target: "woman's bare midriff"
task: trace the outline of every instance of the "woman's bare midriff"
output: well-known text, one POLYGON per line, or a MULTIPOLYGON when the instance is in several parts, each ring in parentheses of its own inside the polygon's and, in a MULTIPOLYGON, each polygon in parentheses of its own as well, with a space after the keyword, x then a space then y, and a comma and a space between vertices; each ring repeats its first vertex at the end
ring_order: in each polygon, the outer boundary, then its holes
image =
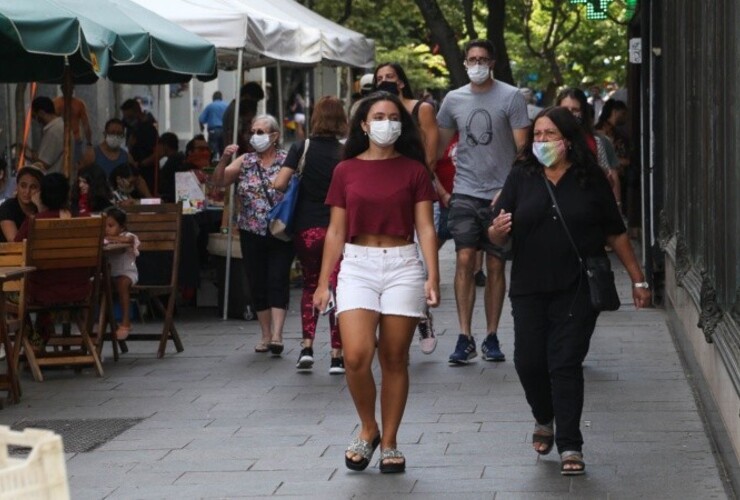
POLYGON ((409 245, 411 242, 406 238, 399 236, 395 236, 375 234, 361 234, 352 238, 351 244, 362 246, 386 248, 409 245))

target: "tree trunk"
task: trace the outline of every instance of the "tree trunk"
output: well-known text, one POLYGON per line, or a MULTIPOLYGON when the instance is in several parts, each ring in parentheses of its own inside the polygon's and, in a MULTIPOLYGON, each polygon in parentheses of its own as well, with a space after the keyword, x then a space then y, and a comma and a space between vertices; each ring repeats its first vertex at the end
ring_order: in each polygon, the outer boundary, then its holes
POLYGON ((489 14, 487 18, 486 25, 488 39, 493 43, 496 51, 496 61, 494 69, 494 74, 495 78, 504 82, 514 85, 514 80, 504 36, 505 22, 505 12, 506 0, 487 0, 489 14))
POLYGON ((563 77, 562 72, 557 61, 555 50, 546 50, 544 55, 547 62, 551 70, 552 78, 554 83, 559 87, 563 85, 564 81, 563 77))
POLYGON ((450 80, 453 88, 457 88, 468 83, 467 75, 463 63, 463 56, 458 45, 458 41, 453 30, 444 16, 436 0, 415 0, 416 3, 431 33, 431 41, 439 46, 439 51, 444 59, 450 74, 450 80))
POLYGON ((344 25, 350 17, 352 13, 352 0, 345 0, 344 3, 344 11, 341 18, 337 20, 337 24, 344 25))
POLYGON ((474 22, 473 18, 474 0, 463 0, 464 20, 467 34, 470 39, 478 39, 478 34, 474 22))

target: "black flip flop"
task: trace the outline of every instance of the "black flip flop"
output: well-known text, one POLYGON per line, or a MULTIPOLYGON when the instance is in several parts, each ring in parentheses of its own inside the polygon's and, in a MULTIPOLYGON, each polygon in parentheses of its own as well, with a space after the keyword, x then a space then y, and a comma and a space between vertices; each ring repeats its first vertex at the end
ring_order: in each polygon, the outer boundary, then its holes
POLYGON ((401 473, 405 472, 406 462, 404 455, 401 452, 394 448, 390 448, 381 451, 379 467, 381 473, 401 473), (392 459, 403 459, 403 462, 397 462, 385 463, 384 460, 389 460, 392 459))

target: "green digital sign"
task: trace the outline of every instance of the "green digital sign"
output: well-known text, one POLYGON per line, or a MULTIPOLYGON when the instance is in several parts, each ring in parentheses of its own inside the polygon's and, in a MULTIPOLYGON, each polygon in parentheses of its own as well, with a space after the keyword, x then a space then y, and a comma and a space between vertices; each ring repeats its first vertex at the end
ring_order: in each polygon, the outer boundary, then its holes
MULTIPOLYGON (((587 19, 596 20, 602 20, 607 19, 607 11, 609 4, 614 0, 569 0, 573 4, 586 4, 587 8, 587 19)), ((628 3, 636 3, 636 0, 628 0, 628 3)))

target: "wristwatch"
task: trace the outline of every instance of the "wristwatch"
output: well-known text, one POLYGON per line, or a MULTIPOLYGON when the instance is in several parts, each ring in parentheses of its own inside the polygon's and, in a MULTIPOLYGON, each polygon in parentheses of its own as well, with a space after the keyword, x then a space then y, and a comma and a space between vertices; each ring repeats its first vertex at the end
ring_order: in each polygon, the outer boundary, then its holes
POLYGON ((645 281, 641 282, 639 282, 633 283, 633 287, 636 288, 640 288, 649 289, 650 287, 649 283, 645 281))

